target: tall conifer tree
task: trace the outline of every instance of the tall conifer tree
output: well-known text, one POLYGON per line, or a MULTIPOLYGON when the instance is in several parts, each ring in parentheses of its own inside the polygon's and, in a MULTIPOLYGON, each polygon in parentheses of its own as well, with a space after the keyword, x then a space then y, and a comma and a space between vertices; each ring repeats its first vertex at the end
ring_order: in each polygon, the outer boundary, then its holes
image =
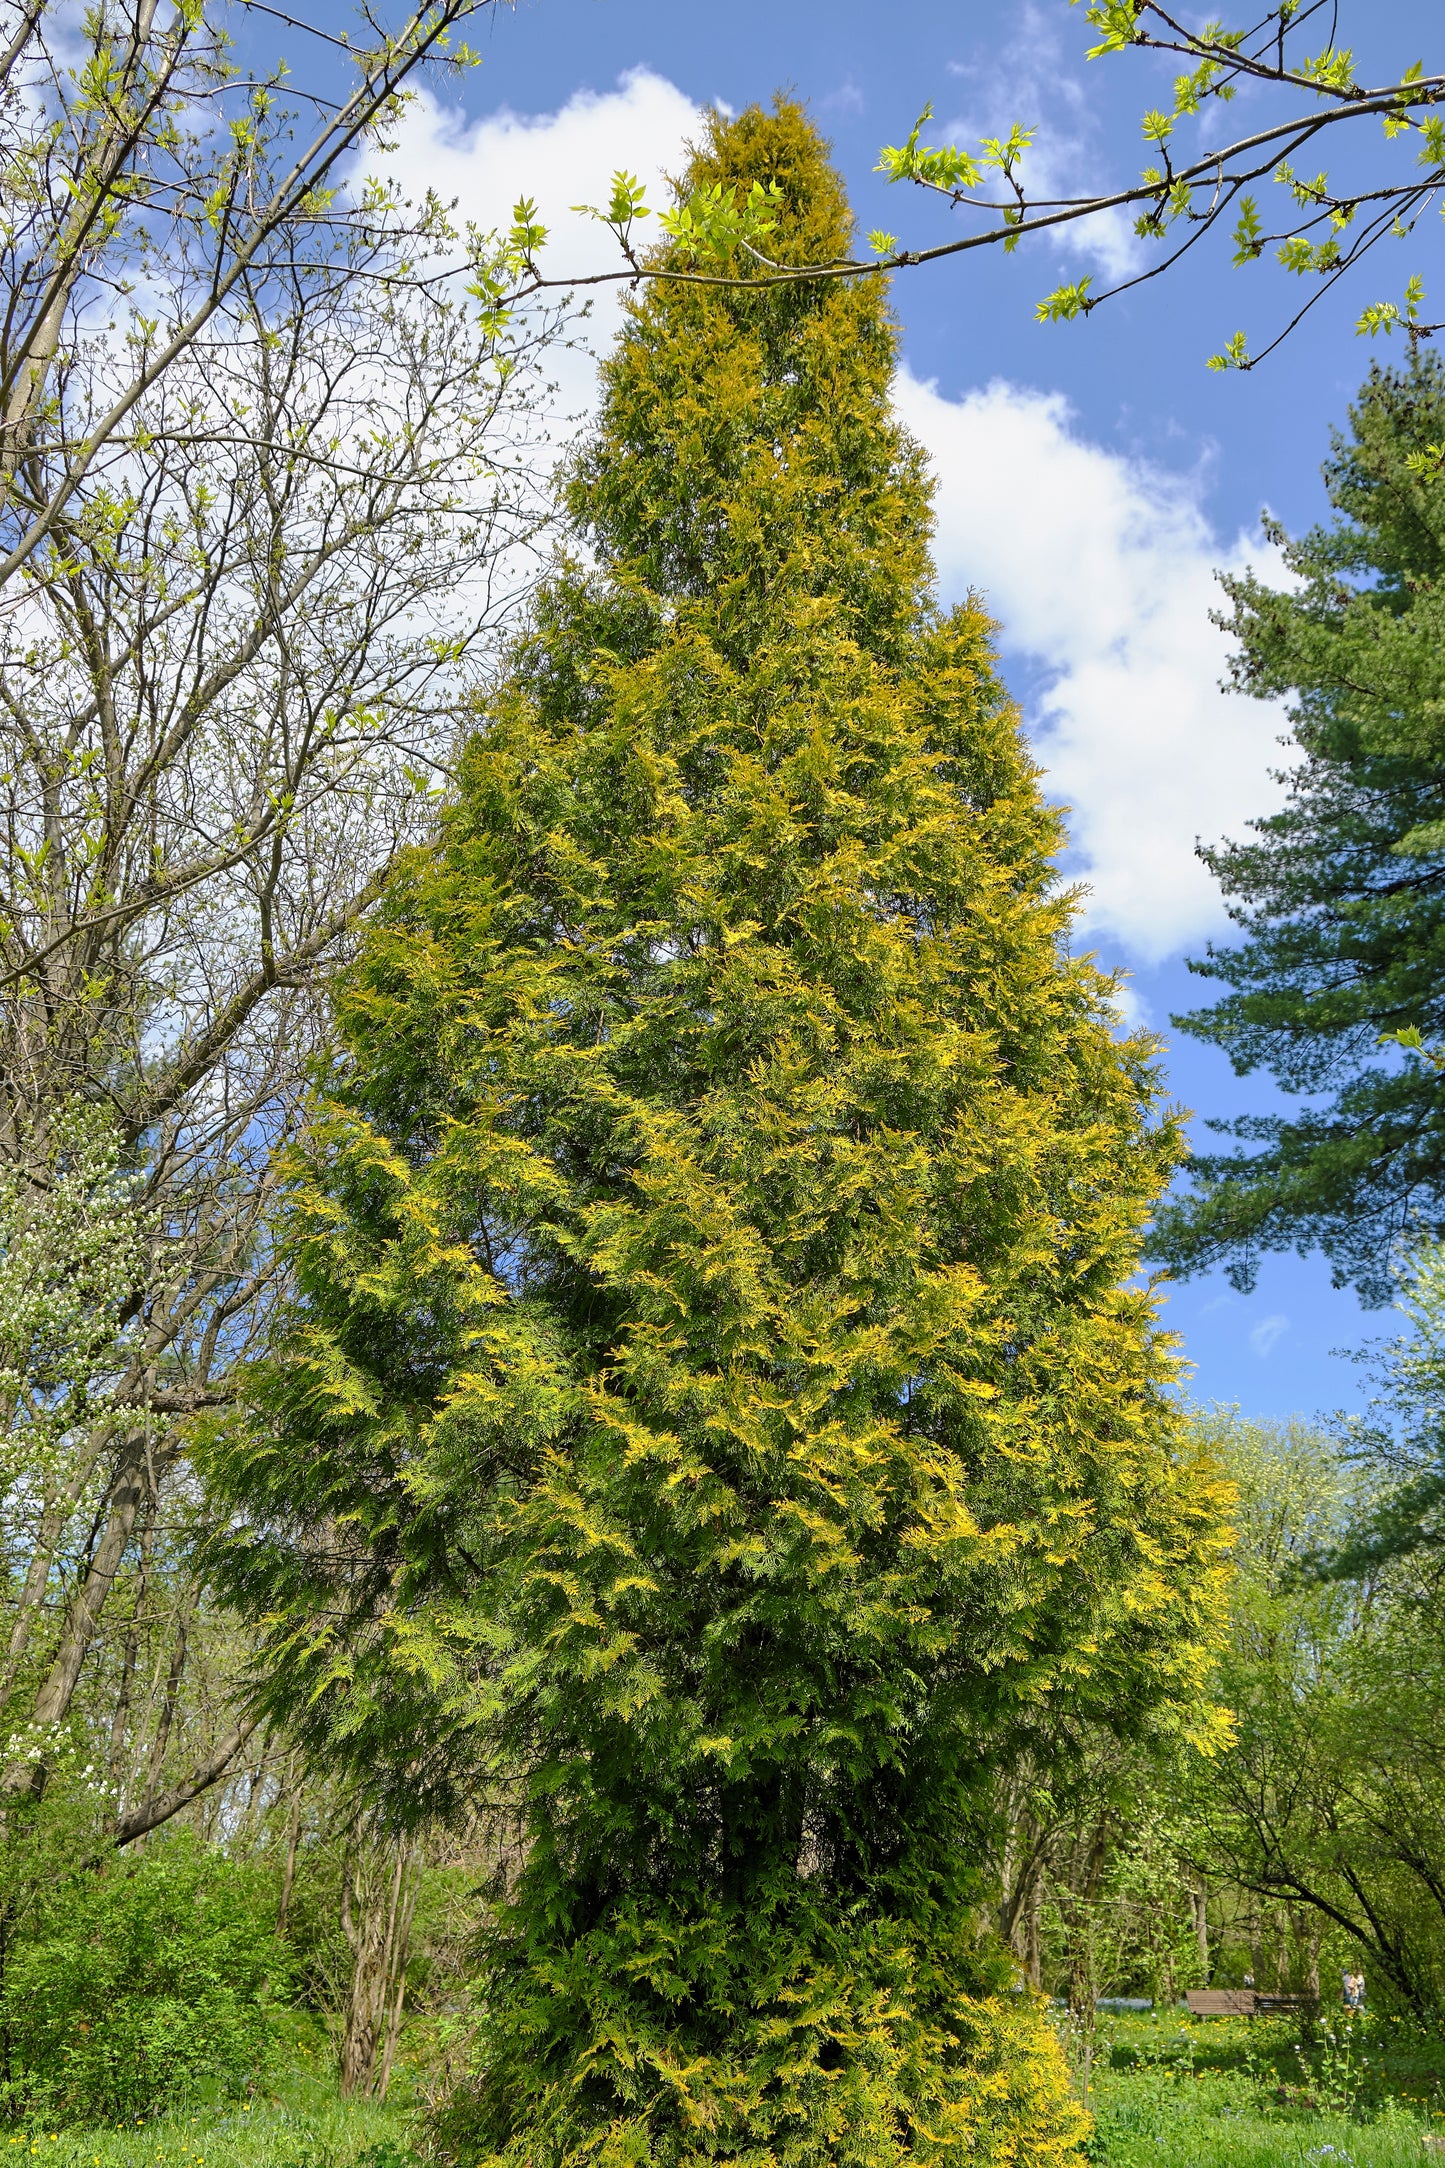
POLYGON ((1412 1029, 1436 1052, 1445 1033, 1445 483, 1438 446, 1445 433, 1445 363, 1420 347, 1403 370, 1371 370, 1323 473, 1335 519, 1296 538, 1271 530, 1293 584, 1281 591, 1251 573, 1230 578, 1235 688, 1265 700, 1287 700, 1294 744, 1284 803, 1245 839, 1203 851, 1243 937, 1192 962, 1192 970, 1230 989, 1211 1006, 1174 1018, 1179 1026, 1225 1051, 1239 1074, 1265 1070, 1296 1103, 1292 1110, 1211 1123, 1243 1146, 1198 1157, 1193 1194, 1172 1200, 1156 1228, 1155 1253, 1181 1273, 1226 1265, 1238 1285, 1251 1286, 1263 1253, 1320 1248, 1338 1285, 1353 1283, 1371 1305, 1391 1300, 1412 1247, 1445 1238, 1445 1073, 1425 1049, 1403 1060, 1382 1039, 1412 1029))
MULTIPOLYGON (((450 2115, 459 2154, 524 2162, 1043 2163, 1070 2157, 1081 2128, 1045 2021, 988 1954, 969 1830, 990 1773, 1044 1726, 1190 1722, 1220 1601, 1220 1490, 1180 1452, 1148 1295, 1132 1284, 1142 1221, 1177 1157, 1143 1047, 1113 1038, 1106 981, 1066 952, 1071 903, 1055 884, 1057 830, 993 672, 981 610, 935 611, 923 462, 889 411, 895 340, 881 281, 756 292, 657 284, 632 306, 571 500, 588 559, 558 569, 468 752, 437 849, 411 862, 338 1000, 342 1051, 293 1202, 305 1297, 267 1388, 260 1433, 218 1444, 214 1464, 250 1514, 231 1572, 271 1625, 271 1705, 410 1810, 513 1785, 522 1841, 483 1956, 477 2070, 450 2115)), ((687 185, 777 185, 789 260, 841 250, 850 214, 819 139, 795 106, 712 124, 687 185)))

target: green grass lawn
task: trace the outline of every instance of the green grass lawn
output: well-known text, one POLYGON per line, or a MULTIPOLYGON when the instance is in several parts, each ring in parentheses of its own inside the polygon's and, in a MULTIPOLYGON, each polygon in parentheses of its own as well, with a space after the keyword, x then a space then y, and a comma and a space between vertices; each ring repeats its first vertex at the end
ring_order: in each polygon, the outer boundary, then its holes
POLYGON ((288 2084, 286 2098, 187 2113, 132 2125, 10 2136, 8 2149, 17 2164, 39 2159, 62 2168, 402 2168, 411 2157, 401 2114, 393 2108, 340 2101, 334 2087, 318 2088, 316 2098, 308 2101, 302 2089, 288 2084))
POLYGON ((1095 2059, 1091 2105, 1097 2121, 1090 2155, 1108 2168, 1307 2168, 1394 2168, 1445 2158, 1445 2043, 1389 2020, 1366 2019, 1348 2034, 1330 2022, 1313 2032, 1270 2020, 1186 2020, 1180 2012, 1101 2023, 1095 2059))

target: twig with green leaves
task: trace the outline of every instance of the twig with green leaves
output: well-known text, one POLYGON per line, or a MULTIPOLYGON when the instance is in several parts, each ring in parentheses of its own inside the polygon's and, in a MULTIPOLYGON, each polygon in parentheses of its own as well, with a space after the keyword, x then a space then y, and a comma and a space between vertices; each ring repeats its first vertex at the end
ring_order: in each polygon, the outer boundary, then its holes
MULTIPOLYGON (((869 234, 870 253, 795 263, 770 251, 777 206, 761 187, 744 200, 694 193, 658 219, 670 247, 641 254, 635 229, 652 214, 635 176, 618 171, 606 207, 580 206, 616 235, 622 264, 569 277, 542 272, 539 255, 547 236, 530 202, 521 204, 483 290, 489 305, 503 310, 543 290, 658 279, 725 285, 844 279, 909 268, 995 247, 1011 254, 1025 239, 1081 226, 1108 213, 1132 212, 1134 236, 1155 252, 1103 290, 1089 273, 1057 285, 1036 304, 1041 321, 1071 321, 1173 269, 1216 228, 1232 234, 1234 263, 1245 266, 1269 255, 1313 290, 1257 353, 1238 331, 1210 359, 1210 368, 1250 370, 1278 348, 1311 309, 1388 236, 1410 236, 1445 186, 1445 74, 1416 62, 1383 84, 1361 82, 1352 50, 1338 42, 1336 0, 1282 0, 1247 27, 1212 22, 1194 31, 1162 0, 1092 0, 1085 12, 1097 35, 1087 58, 1100 61, 1132 53, 1174 56, 1180 64, 1169 105, 1145 111, 1140 125, 1150 160, 1131 182, 1062 196, 1037 193, 1028 186, 1028 159, 1039 130, 1018 122, 970 150, 922 140, 933 109, 926 105, 905 141, 881 150, 878 171, 940 198, 968 229, 938 242, 911 244, 882 229, 869 234), (1401 169, 1373 170, 1359 183, 1334 183, 1325 169, 1311 171, 1319 141, 1375 124, 1414 159, 1401 169), (1216 148, 1199 141, 1203 122, 1244 88, 1271 97, 1279 110, 1259 127, 1216 148), (1330 21, 1327 40, 1314 50, 1311 28, 1323 14, 1330 21), (1264 188, 1279 208, 1273 223, 1260 210, 1264 188)), ((1401 331, 1414 343, 1442 327, 1424 319, 1424 278, 1412 271, 1396 299, 1371 300, 1355 321, 1362 336, 1401 331)))

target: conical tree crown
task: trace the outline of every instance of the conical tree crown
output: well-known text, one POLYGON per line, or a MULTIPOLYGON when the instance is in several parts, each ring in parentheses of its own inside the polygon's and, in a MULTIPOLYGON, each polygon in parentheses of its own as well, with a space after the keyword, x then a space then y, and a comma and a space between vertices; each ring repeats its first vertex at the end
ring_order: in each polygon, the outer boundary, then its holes
MULTIPOLYGON (((453 2143, 530 2160, 1053 2161, 1077 2131, 1047 2030, 1018 1998, 995 1999, 976 1927, 978 1824, 990 1775, 1042 1729, 1185 1721, 1218 1620, 1218 1490, 1178 1459, 1147 1296, 1130 1287, 1142 1221, 1177 1152, 1171 1126, 1153 1123, 1146 1049, 1114 1042, 1105 983, 1062 949, 1070 908, 1053 881, 1057 830, 995 678, 979 609, 939 616, 930 600, 926 479, 888 404, 894 337, 879 280, 750 291, 684 279, 655 283, 630 310, 571 502, 593 558, 555 575, 471 746, 441 841, 398 884, 339 1000, 345 1051, 294 1207, 306 1298, 271 1389, 269 1439, 237 1450, 232 1477, 254 1520, 236 1572, 273 1619, 274 1699, 407 1801, 474 1799, 499 1767, 520 1787, 525 1861, 489 1946, 480 2070, 453 2118, 453 2143)), ((832 256, 848 236, 842 192, 804 115, 789 105, 713 125, 688 184, 778 182, 780 254, 832 256)))
MULTIPOLYGON (((763 633, 808 601, 825 607, 814 623, 891 653, 914 629, 931 590, 929 490, 919 453, 893 418, 888 401, 897 348, 880 278, 851 284, 791 285, 751 294, 711 284, 655 287, 631 316, 627 335, 605 368, 603 422, 571 493, 572 514, 608 569, 622 569, 655 594, 710 600, 716 639, 732 661, 745 662, 763 633)), ((688 186, 749 188, 755 181, 778 191, 777 225, 767 244, 790 264, 827 263, 848 249, 851 221, 841 186, 816 134, 798 108, 784 104, 774 113, 748 112, 697 151, 688 186)))

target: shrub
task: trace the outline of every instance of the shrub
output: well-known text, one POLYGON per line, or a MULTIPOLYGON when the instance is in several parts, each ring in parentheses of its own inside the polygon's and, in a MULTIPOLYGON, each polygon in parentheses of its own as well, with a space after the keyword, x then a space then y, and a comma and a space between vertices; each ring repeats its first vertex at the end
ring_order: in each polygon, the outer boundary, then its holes
POLYGON ((274 1915, 268 1877, 180 1837, 135 1861, 119 1860, 106 1871, 67 1882, 7 1961, 0 1990, 0 2088, 11 2114, 73 2119, 116 2119, 175 2106, 205 2086, 238 2091, 254 2068, 266 2035, 269 2005, 285 1989, 288 1957, 271 1930, 274 1915))

